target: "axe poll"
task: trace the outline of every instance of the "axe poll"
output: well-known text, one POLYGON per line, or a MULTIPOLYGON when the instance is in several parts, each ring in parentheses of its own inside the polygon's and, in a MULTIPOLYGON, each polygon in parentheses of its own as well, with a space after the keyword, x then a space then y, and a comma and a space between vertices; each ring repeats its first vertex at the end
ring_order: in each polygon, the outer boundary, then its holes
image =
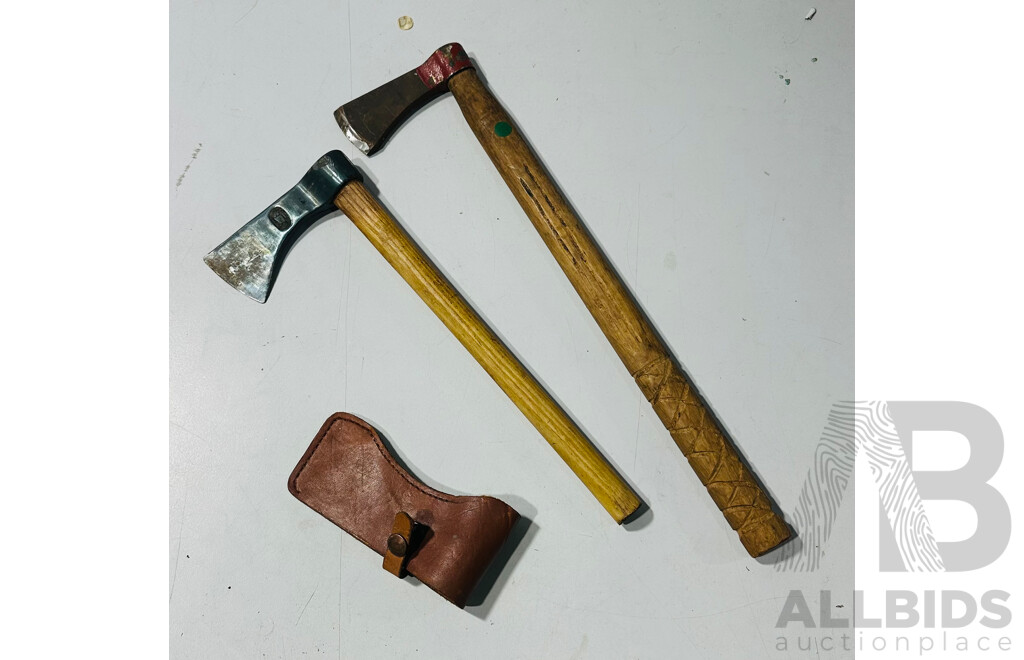
POLYGON ((205 263, 226 282, 257 302, 265 302, 281 263, 291 243, 314 222, 336 210, 341 210, 448 328, 549 443, 619 524, 638 509, 641 500, 523 365, 517 359, 363 184, 361 174, 340 151, 332 151, 319 159, 299 183, 206 256, 205 263))
POLYGON ((369 156, 381 148, 394 130, 420 106, 448 90, 458 103, 469 126, 633 378, 752 557, 761 555, 789 539, 789 529, 738 453, 688 377, 670 353, 525 139, 510 116, 477 75, 473 63, 459 43, 450 43, 435 51, 423 65, 340 107, 334 116, 350 141, 369 156))

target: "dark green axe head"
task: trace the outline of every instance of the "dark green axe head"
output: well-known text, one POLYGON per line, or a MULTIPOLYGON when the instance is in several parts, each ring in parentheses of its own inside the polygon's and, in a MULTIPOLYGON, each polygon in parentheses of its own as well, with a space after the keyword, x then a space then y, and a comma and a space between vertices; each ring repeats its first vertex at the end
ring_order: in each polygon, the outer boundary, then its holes
POLYGON ((395 130, 418 109, 434 98, 448 90, 448 81, 454 75, 474 65, 460 44, 450 43, 437 50, 419 67, 338 108, 335 112, 335 118, 349 140, 366 155, 371 155, 380 149, 395 130))
POLYGON ((317 220, 337 209, 333 201, 343 187, 352 181, 362 181, 362 176, 340 151, 334 150, 321 157, 295 186, 204 257, 204 261, 216 274, 233 287, 255 301, 264 303, 268 297, 273 281, 287 251, 296 238, 317 220))

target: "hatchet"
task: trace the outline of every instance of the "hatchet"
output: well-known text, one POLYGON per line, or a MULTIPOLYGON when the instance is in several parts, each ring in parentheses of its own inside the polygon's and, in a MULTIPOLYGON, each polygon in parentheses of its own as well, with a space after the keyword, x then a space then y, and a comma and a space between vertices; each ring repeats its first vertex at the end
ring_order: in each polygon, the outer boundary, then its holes
POLYGON ((319 159, 299 183, 203 258, 212 270, 233 287, 257 302, 264 303, 290 244, 313 223, 339 208, 448 328, 548 442, 614 519, 620 523, 638 509, 641 500, 523 365, 515 357, 374 196, 363 186, 361 174, 340 151, 334 150, 319 159))
POLYGON ((473 132, 633 378, 752 557, 761 555, 785 541, 791 533, 766 492, 762 489, 693 385, 653 328, 510 117, 475 72, 473 63, 459 43, 450 43, 435 51, 421 66, 344 105, 335 111, 335 118, 350 141, 369 156, 381 148, 395 129, 419 107, 447 90, 453 94, 473 132))

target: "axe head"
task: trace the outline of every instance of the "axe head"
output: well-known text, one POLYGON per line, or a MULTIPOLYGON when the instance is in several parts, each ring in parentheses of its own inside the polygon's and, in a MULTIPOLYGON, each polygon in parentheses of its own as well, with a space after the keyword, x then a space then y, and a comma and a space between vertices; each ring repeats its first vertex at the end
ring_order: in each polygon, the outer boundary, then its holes
POLYGON ((233 287, 255 301, 262 303, 266 301, 274 279, 286 252, 296 238, 317 220, 335 210, 334 199, 344 186, 353 181, 362 181, 362 176, 340 151, 334 150, 321 157, 295 186, 204 257, 204 261, 216 274, 233 287))
POLYGON ((370 155, 379 150, 403 121, 432 99, 448 90, 448 80, 457 73, 468 68, 473 68, 473 64, 460 44, 450 43, 438 49, 419 67, 338 108, 335 112, 335 118, 349 140, 365 154, 370 155))

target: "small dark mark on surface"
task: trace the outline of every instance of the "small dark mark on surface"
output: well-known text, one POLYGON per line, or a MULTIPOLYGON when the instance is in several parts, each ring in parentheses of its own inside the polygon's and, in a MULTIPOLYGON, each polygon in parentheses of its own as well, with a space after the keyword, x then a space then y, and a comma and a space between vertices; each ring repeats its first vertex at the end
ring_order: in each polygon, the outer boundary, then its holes
POLYGON ((175 189, 179 188, 188 172, 192 164, 196 159, 200 152, 202 147, 202 143, 198 143, 197 147, 195 148, 193 152, 190 160, 178 178, 176 182, 175 189))
POLYGON ((790 85, 791 81, 789 78, 786 78, 785 81, 784 81, 787 86, 790 85))
POLYGON ((838 604, 834 607, 839 608, 844 608, 844 605, 842 604, 838 604))
POLYGON ((784 75, 783 74, 779 74, 778 77, 780 79, 784 79, 784 75))
POLYGON ((258 4, 259 0, 255 0, 253 4, 239 19, 235 21, 235 26, 240 22, 246 17, 255 9, 258 4))
MULTIPOLYGON (((562 248, 570 257, 574 265, 578 262, 572 252, 558 234, 547 215, 546 215, 542 206, 536 198, 533 192, 524 180, 520 177, 519 181, 525 192, 537 208, 539 213, 546 223, 562 248)), ((527 168, 527 174, 531 176, 527 168)))
POLYGON ((186 556, 187 559, 190 558, 188 554, 186 556))
POLYGON ((750 571, 749 567, 745 567, 748 572, 750 571))
POLYGON ((553 204, 549 198, 546 194, 542 194, 543 198, 552 212, 559 219, 560 223, 563 227, 567 226, 565 222, 558 214, 553 204))
POLYGON ((747 321, 747 319, 743 317, 740 318, 744 321, 747 321))
POLYGON ((811 57, 811 63, 819 61, 817 57, 813 57, 812 59, 811 57))
POLYGON ((229 590, 232 588, 230 585, 226 588, 229 590))
POLYGON ((763 171, 763 172, 766 176, 770 176, 770 173, 767 171, 763 171))

